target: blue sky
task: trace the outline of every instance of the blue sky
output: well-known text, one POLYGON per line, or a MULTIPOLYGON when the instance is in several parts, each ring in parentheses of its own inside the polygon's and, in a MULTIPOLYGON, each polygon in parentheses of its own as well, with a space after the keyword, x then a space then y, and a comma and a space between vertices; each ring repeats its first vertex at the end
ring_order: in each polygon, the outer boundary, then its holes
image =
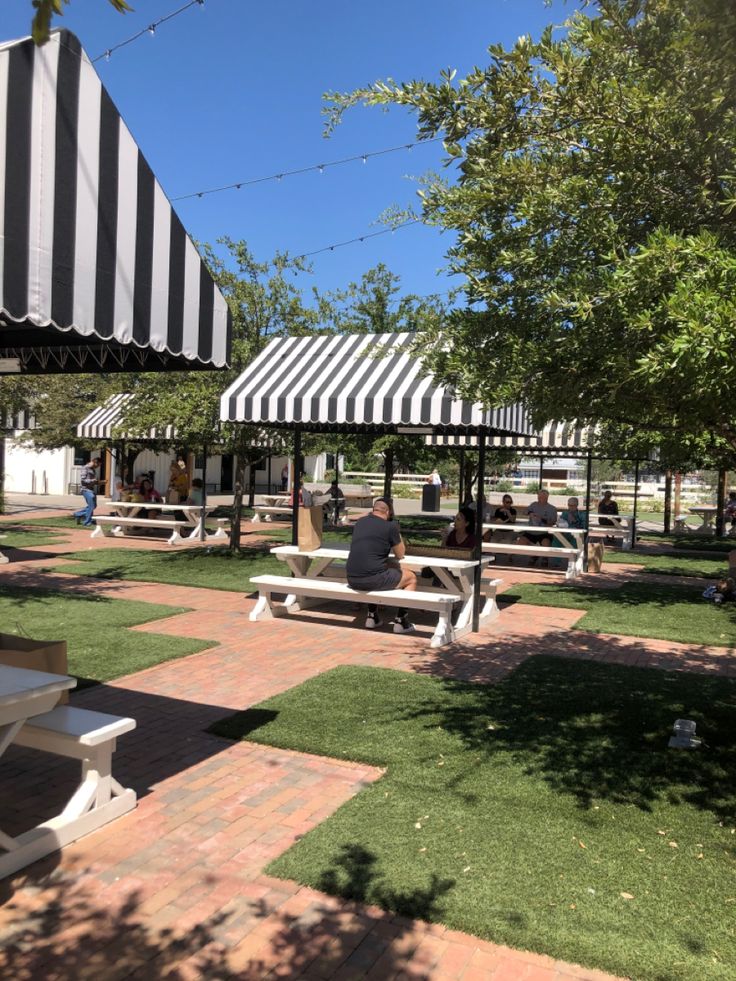
MULTIPOLYGON (((194 7, 97 64, 98 72, 168 196, 176 196, 414 141, 415 119, 401 111, 353 109, 330 139, 323 138, 322 93, 328 90, 348 90, 384 77, 436 79, 441 68, 454 67, 461 74, 487 61, 486 47, 495 41, 510 44, 522 33, 537 35, 545 23, 560 23, 576 6, 556 0, 549 8, 540 0, 376 0, 371 4, 330 0, 272 0, 268 4, 243 0, 207 0, 203 7, 194 7)), ((409 178, 442 166, 441 143, 325 170, 175 203, 186 229, 198 240, 213 242, 221 235, 246 240, 261 261, 278 249, 298 255, 381 229, 376 219, 387 206, 414 204, 417 184, 409 178)), ((419 225, 312 257, 313 275, 301 277, 303 288, 335 289, 343 286, 380 261, 402 277, 402 291, 423 294, 446 291, 452 282, 441 271, 450 237, 419 225)), ((135 11, 121 16, 104 0, 73 0, 56 24, 74 31, 92 58, 181 6, 186 0, 129 0, 135 11)), ((0 41, 29 34, 32 11, 30 0, 1 0, 0 41)))

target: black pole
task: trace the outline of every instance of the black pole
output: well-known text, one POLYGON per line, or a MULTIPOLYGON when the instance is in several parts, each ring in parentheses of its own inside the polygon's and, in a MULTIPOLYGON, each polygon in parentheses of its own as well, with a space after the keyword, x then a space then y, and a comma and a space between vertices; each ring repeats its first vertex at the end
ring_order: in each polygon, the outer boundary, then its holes
POLYGON ((464 498, 465 454, 464 448, 461 448, 459 458, 459 474, 458 497, 458 510, 464 505, 464 498))
MULTIPOLYGON (((585 524, 586 532, 590 529, 591 490, 592 478, 592 451, 589 450, 587 459, 586 478, 586 515, 585 524)), ((586 533, 583 561, 584 571, 587 572, 588 568, 588 536, 586 533)))
POLYGON ((539 466, 539 490, 543 489, 543 477, 544 457, 540 455, 539 466))
POLYGON ((726 495, 727 473, 726 469, 719 469, 718 473, 717 496, 716 533, 717 538, 723 536, 725 523, 724 516, 726 495))
POLYGON ((267 459, 267 493, 271 494, 272 486, 272 476, 271 467, 272 459, 270 451, 269 451, 267 459))
POLYGON ((482 567, 480 561, 482 554, 483 520, 484 512, 485 450, 486 437, 485 428, 481 427, 478 434, 479 462, 476 513, 476 540, 475 557, 477 564, 475 568, 472 631, 478 633, 479 625, 482 567))
POLYGON ((672 471, 667 469, 665 476, 665 489, 664 512, 664 519, 663 530, 664 534, 669 534, 671 530, 671 516, 672 478, 672 471))
POLYGON ((385 465, 383 497, 390 501, 392 492, 393 464, 393 448, 389 447, 384 451, 385 465))
POLYGON ((292 495, 292 546, 298 546, 298 525, 299 503, 299 495, 301 480, 301 430, 297 427, 294 432, 294 453, 292 495))
POLYGON ((632 550, 636 548, 637 534, 637 518, 638 498, 639 476, 639 462, 638 458, 635 462, 635 471, 633 513, 632 519, 631 540, 631 546, 632 550))
POLYGON ((202 497, 201 525, 200 532, 200 540, 205 542, 206 536, 205 519, 207 499, 206 468, 207 468, 207 444, 203 443, 203 456, 202 479, 203 488, 202 497))
POLYGON ((5 437, 4 433, 0 437, 0 513, 4 513, 5 509, 4 492, 5 494, 5 437))

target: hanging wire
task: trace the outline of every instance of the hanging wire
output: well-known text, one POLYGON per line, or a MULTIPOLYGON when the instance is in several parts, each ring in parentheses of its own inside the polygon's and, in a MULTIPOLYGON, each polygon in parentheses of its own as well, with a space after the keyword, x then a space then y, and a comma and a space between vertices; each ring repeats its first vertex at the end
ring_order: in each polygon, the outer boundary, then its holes
POLYGON ((295 256, 296 259, 302 259, 322 253, 327 252, 331 252, 338 248, 340 248, 357 243, 361 243, 368 239, 391 233, 415 224, 421 223, 421 219, 415 218, 390 228, 385 229, 372 233, 368 233, 358 237, 295 256))
POLYGON ((324 173, 327 168, 334 167, 357 161, 367 162, 369 158, 402 151, 409 151, 416 146, 420 146, 441 141, 443 136, 368 152, 331 161, 303 167, 288 171, 282 171, 267 176, 235 182, 230 184, 173 197, 171 201, 178 201, 193 198, 198 198, 228 190, 237 190, 249 186, 270 181, 280 181, 285 177, 312 172, 324 173))
POLYGON ((92 65, 93 64, 103 59, 109 61, 112 53, 139 39, 141 37, 147 34, 154 35, 158 26, 170 20, 194 6, 204 6, 205 0, 190 0, 184 6, 162 17, 158 20, 148 25, 135 34, 123 41, 107 49, 99 55, 91 60, 92 65))

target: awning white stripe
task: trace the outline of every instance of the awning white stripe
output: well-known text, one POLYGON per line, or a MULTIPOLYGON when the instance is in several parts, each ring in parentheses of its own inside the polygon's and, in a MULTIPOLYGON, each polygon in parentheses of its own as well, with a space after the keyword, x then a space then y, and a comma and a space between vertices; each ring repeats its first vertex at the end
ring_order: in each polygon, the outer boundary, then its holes
POLYGON ((406 332, 394 334, 315 335, 297 338, 275 338, 221 397, 221 418, 228 421, 245 422, 265 422, 271 425, 344 426, 435 426, 442 430, 483 425, 516 433, 529 432, 523 407, 517 405, 484 412, 480 404, 472 405, 454 397, 454 393, 434 381, 412 350, 416 335, 406 332))

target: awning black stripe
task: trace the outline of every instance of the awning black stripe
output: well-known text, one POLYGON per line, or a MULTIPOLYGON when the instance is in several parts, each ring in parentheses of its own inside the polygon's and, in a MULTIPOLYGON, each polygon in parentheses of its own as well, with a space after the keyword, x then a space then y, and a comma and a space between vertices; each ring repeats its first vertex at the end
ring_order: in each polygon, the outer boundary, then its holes
POLYGON ((67 35, 60 44, 57 81, 55 166, 54 173, 54 210, 52 272, 51 316, 55 323, 72 323, 74 319, 74 261, 76 249, 77 157, 81 44, 73 35, 67 35))
POLYGON ((151 312, 154 227, 154 189, 155 181, 153 173, 140 151, 138 151, 137 180, 136 233, 135 252, 133 310, 133 337, 138 345, 148 344, 151 332, 151 312))
POLYGON ((215 284, 204 262, 202 262, 200 269, 200 284, 199 295, 200 299, 199 312, 199 356, 204 361, 209 361, 212 354, 215 284))
POLYGON ((186 234, 180 220, 176 214, 172 212, 170 228, 170 254, 168 296, 168 310, 167 333, 168 343, 172 351, 181 351, 183 342, 184 296, 186 241, 186 234))
POLYGON ((118 176, 119 168, 119 136, 120 118, 104 86, 101 93, 100 113, 99 197, 98 212, 94 328, 99 337, 112 338, 114 330, 115 287, 116 273, 117 239, 118 176))
POLYGON ((3 303, 10 316, 20 321, 28 313, 29 242, 31 168, 31 127, 34 50, 32 45, 21 45, 9 51, 5 175, 4 226, 3 303))

